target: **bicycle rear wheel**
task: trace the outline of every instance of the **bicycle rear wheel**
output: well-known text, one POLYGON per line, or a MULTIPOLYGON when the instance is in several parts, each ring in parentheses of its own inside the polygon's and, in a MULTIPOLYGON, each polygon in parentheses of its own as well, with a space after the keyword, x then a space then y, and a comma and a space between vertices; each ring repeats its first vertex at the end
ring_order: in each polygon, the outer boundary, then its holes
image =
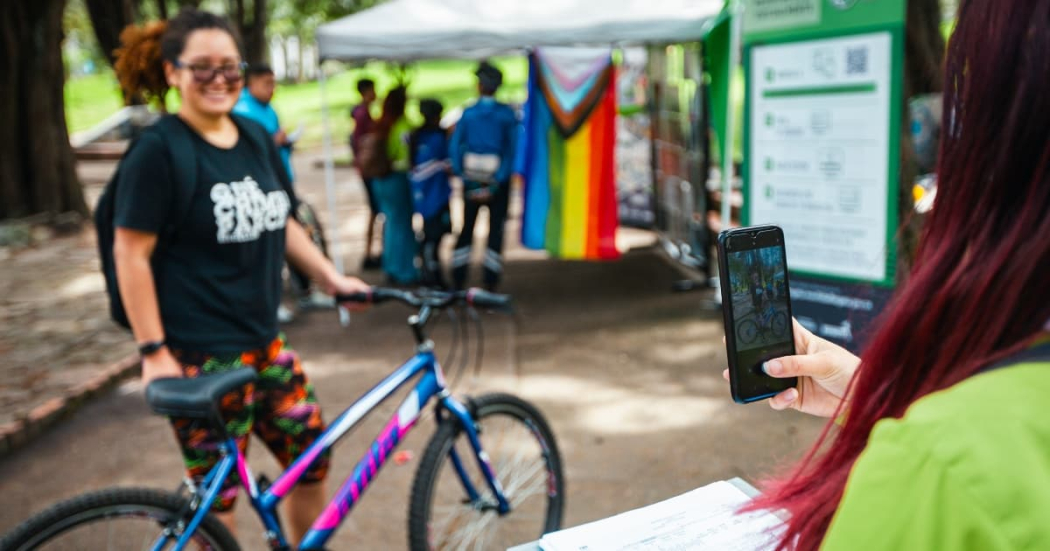
MULTIPOLYGON (((174 529, 180 520, 188 522, 193 514, 187 513, 180 519, 179 515, 187 501, 187 497, 152 489, 136 488, 114 488, 81 495, 59 503, 28 519, 0 541, 0 549, 5 551, 118 550, 151 550, 158 541, 163 531, 170 526, 174 529)), ((226 529, 212 515, 208 515, 200 525, 186 550, 239 551, 239 546, 226 529)), ((175 543, 173 539, 161 549, 172 549, 175 543)))
POLYGON ((512 509, 507 515, 501 517, 495 507, 496 499, 479 469, 470 442, 459 423, 454 419, 444 420, 427 446, 414 481, 409 510, 409 544, 412 551, 436 549, 503 549, 538 539, 543 534, 560 528, 564 504, 564 481, 560 456, 552 433, 546 421, 533 406, 515 397, 503 394, 489 394, 474 400, 474 417, 483 449, 488 456, 512 509), (481 498, 471 503, 450 458, 450 451, 454 448, 481 498))
POLYGON ((740 322, 737 326, 737 334, 739 342, 743 344, 749 344, 757 338, 759 330, 759 325, 753 320, 747 319, 740 322))

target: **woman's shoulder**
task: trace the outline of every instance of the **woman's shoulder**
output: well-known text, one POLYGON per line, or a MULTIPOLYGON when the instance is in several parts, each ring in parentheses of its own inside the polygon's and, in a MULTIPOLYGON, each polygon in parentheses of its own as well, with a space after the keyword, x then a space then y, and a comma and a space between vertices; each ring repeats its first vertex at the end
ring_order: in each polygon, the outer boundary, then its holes
POLYGON ((125 155, 120 162, 122 172, 137 171, 148 168, 152 169, 169 164, 170 146, 163 132, 152 126, 146 128, 134 139, 125 155))
MULTIPOLYGON (((867 450, 885 449, 902 451, 918 460, 914 464, 946 470, 977 498, 1006 507, 1009 501, 1016 498, 1018 490, 1036 484, 1050 497, 1050 423, 1045 422, 1050 416, 1050 362, 1010 366, 971 377, 949 388, 929 395, 915 402, 901 419, 887 419, 875 424, 867 450)), ((1050 506, 1050 499, 1044 505, 1050 506)))
POLYGON ((901 419, 886 419, 877 423, 861 456, 854 465, 841 502, 825 542, 827 549, 892 549, 929 548, 932 541, 940 542, 944 548, 987 549, 1043 549, 1050 540, 1050 526, 1041 520, 1050 510, 1050 425, 1045 421, 1050 413, 1050 401, 1044 398, 1050 390, 1050 363, 1015 365, 975 376, 951 387, 918 400, 901 419))
POLYGON ((875 432, 882 430, 901 437, 935 438, 944 442, 965 441, 975 438, 1001 438, 1004 434, 1029 433, 1042 439, 1050 453, 1050 424, 1043 422, 1050 414, 1050 361, 1009 366, 970 377, 948 388, 928 395, 915 402, 901 419, 885 420, 876 425, 875 432))
POLYGON ((946 389, 931 394, 915 402, 909 409, 904 418, 910 425, 918 427, 927 426, 934 427, 953 422, 996 421, 1038 413, 1050 413, 1050 400, 1045 399, 1050 391, 1050 361, 1040 361, 1006 366, 970 377, 946 389))

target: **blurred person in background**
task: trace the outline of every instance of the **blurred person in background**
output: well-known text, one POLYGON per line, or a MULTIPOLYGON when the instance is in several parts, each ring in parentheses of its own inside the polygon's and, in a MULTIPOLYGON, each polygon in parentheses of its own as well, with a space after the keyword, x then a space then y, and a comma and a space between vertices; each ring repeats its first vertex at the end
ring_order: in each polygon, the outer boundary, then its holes
MULTIPOLYGON (((363 78, 358 81, 356 86, 361 99, 360 103, 354 106, 351 111, 351 116, 354 126, 350 136, 350 145, 355 166, 361 171, 357 163, 359 158, 361 143, 364 136, 374 131, 376 123, 371 114, 371 107, 376 99, 375 84, 371 79, 363 78)), ((381 267, 381 260, 379 255, 373 253, 374 230, 380 210, 375 197, 374 187, 374 178, 361 176, 367 197, 370 213, 366 232, 364 269, 377 269, 381 267)))
POLYGON ((476 218, 481 208, 486 207, 489 213, 489 231, 483 264, 485 289, 492 291, 497 290, 503 271, 503 251, 504 228, 509 206, 510 182, 515 162, 516 140, 519 128, 516 114, 511 107, 497 101, 494 96, 501 85, 503 77, 499 69, 487 62, 481 62, 476 70, 479 97, 476 103, 465 110, 455 128, 450 145, 450 156, 454 174, 463 179, 464 222, 453 253, 453 284, 456 289, 463 289, 467 283, 476 218))

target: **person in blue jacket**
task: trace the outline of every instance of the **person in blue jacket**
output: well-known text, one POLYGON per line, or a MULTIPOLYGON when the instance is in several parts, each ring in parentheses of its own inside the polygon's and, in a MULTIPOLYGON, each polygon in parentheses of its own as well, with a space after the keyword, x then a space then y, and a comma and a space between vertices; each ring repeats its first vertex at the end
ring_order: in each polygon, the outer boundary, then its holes
POLYGON ((424 124, 410 135, 410 148, 411 170, 409 175, 415 211, 423 217, 424 222, 421 236, 422 272, 422 284, 440 288, 447 288, 438 256, 440 243, 444 235, 451 233, 451 223, 449 202, 451 193, 449 178, 448 137, 446 131, 440 126, 443 105, 435 99, 422 99, 419 105, 420 112, 424 118, 424 124))
POLYGON ((453 133, 450 145, 450 157, 454 173, 462 178, 464 187, 464 224, 457 241, 452 260, 453 283, 457 290, 465 287, 470 263, 475 221, 481 207, 485 206, 489 209, 490 224, 486 251, 483 263, 485 289, 496 290, 503 272, 503 248, 504 226, 508 211, 510 191, 510 180, 513 172, 518 124, 516 115, 512 108, 495 100, 494 95, 502 82, 502 73, 488 62, 482 62, 477 70, 479 97, 476 103, 465 110, 453 133))

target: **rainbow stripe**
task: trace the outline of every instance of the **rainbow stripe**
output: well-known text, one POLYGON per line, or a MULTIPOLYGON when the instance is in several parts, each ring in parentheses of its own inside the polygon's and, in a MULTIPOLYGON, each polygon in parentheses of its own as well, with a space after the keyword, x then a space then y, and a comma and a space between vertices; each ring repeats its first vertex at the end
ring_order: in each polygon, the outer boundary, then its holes
POLYGON ((545 68, 545 57, 533 55, 530 59, 529 98, 525 106, 522 167, 525 185, 522 230, 522 244, 528 248, 544 249, 555 257, 569 259, 614 259, 620 257, 614 241, 618 222, 615 179, 615 123, 616 111, 615 72, 610 59, 596 68, 594 74, 569 85, 578 84, 577 88, 569 88, 563 79, 556 77, 557 68, 545 68))

